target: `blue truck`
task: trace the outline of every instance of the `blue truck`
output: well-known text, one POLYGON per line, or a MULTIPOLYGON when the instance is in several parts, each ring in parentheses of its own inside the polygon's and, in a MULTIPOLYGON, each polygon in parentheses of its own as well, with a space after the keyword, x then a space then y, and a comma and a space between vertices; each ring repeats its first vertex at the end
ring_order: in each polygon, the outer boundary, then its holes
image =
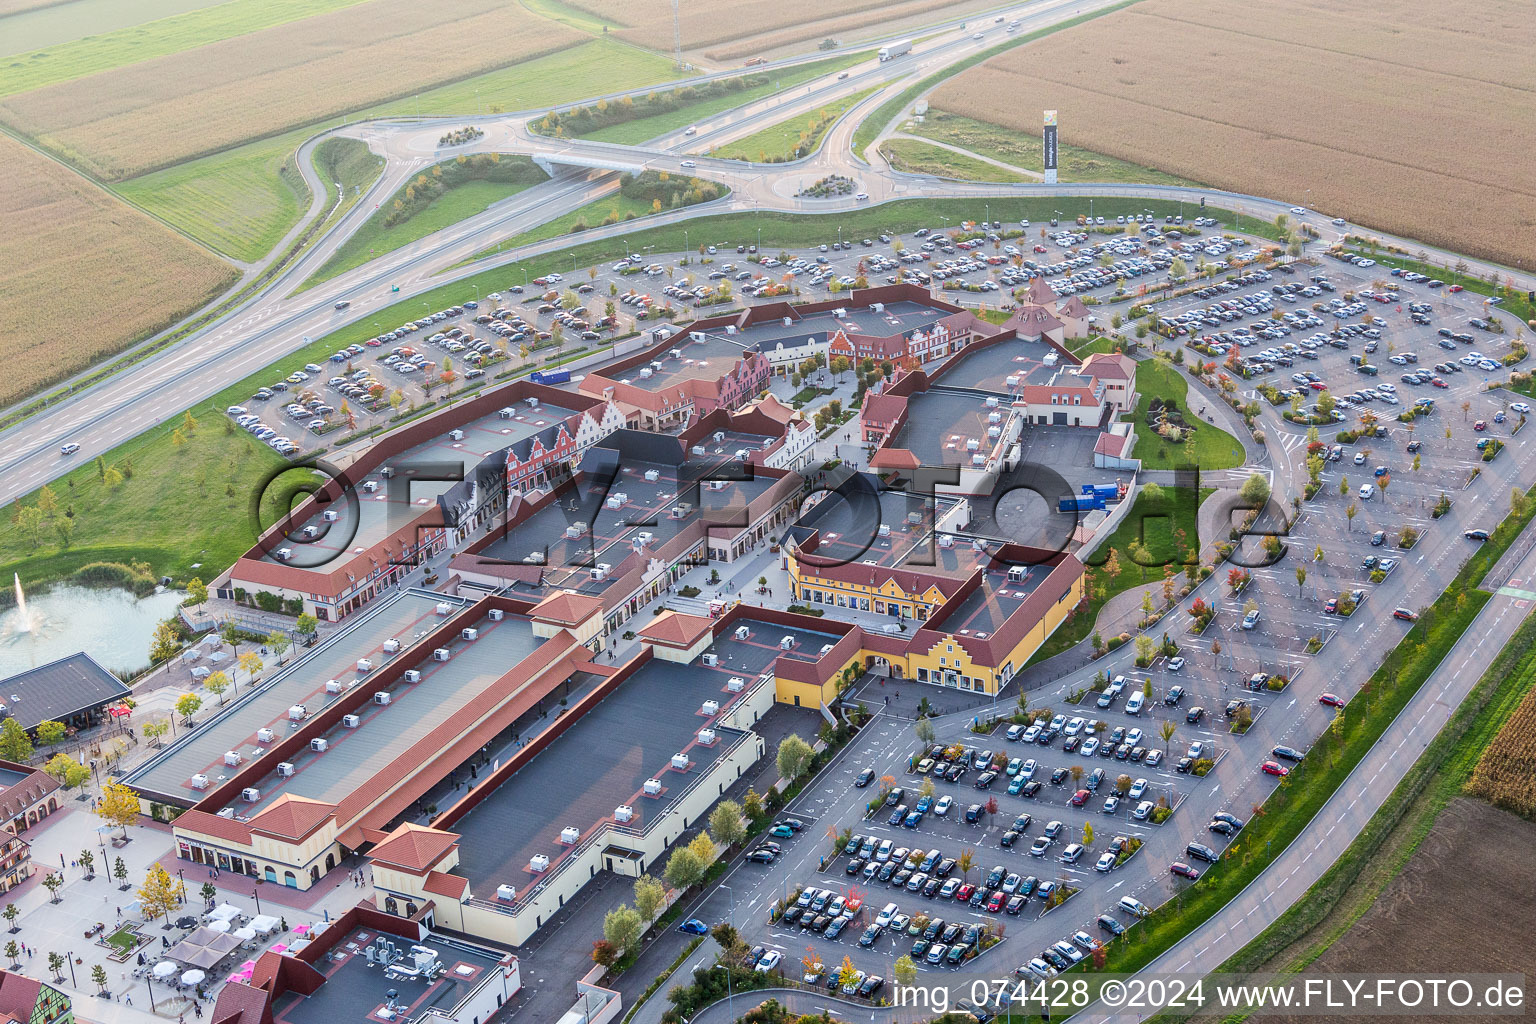
POLYGON ((534 371, 529 376, 530 381, 538 384, 553 385, 567 383, 571 378, 571 372, 567 370, 556 370, 552 371, 534 371))
POLYGON ((1080 513, 1105 509, 1105 500, 1103 496, 1098 494, 1063 495, 1058 502, 1058 512, 1065 513, 1080 513))

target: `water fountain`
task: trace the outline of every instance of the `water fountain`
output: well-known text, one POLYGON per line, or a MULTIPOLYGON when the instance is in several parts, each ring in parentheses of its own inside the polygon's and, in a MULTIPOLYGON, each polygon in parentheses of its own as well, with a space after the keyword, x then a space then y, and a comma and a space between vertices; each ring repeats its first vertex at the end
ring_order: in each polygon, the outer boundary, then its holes
POLYGON ((30 620, 26 605, 24 592, 19 577, 19 573, 13 573, 14 583, 14 590, 16 598, 18 614, 18 621, 15 628, 18 633, 26 633, 30 631, 30 620))

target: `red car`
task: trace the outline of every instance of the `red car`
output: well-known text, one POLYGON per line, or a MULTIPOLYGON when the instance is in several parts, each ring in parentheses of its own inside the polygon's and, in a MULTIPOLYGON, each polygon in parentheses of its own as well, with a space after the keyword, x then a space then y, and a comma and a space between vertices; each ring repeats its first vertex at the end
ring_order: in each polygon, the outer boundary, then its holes
POLYGON ((1180 862, 1173 862, 1170 866, 1170 872, 1174 875, 1180 876, 1192 880, 1196 880, 1199 876, 1199 872, 1186 863, 1180 862))
POLYGON ((1486 431, 1487 427, 1486 421, 1479 420, 1474 422, 1474 431, 1486 431))
POLYGON ((1453 284, 1455 285, 1450 286, 1449 291, 1452 293, 1458 293, 1464 290, 1464 287, 1458 284, 1453 284))
POLYGON ((1000 890, 993 893, 984 908, 989 912, 996 913, 1001 911, 1006 901, 1006 894, 1000 890))
POLYGON ((1320 392, 1328 390, 1328 386, 1325 382, 1317 381, 1312 381, 1309 386, 1312 390, 1320 392))
POLYGON ((1439 388, 1448 388, 1449 386, 1446 381, 1439 377, 1434 377, 1431 382, 1434 387, 1439 388))
POLYGON ((1089 790, 1085 789, 1080 789, 1076 791, 1071 799, 1071 805, 1075 807, 1081 807, 1085 805, 1091 794, 1089 790))
POLYGON ((1412 622, 1416 621, 1418 617, 1417 613, 1411 611, 1403 608, 1396 608, 1393 613, 1393 618, 1412 622))
POLYGON ((1048 251, 1046 247, 1040 244, 1036 244, 1033 251, 1036 253, 1045 253, 1048 251))
POLYGON ((1337 612, 1338 600, 1336 597, 1327 601, 1323 610, 1325 614, 1334 614, 1337 612))
POLYGON ((1346 702, 1340 697, 1332 693, 1326 692, 1319 696, 1319 704, 1339 708, 1343 708, 1346 702))
POLYGON ((1266 774, 1274 776, 1284 777, 1288 775, 1290 770, 1274 761, 1266 761, 1261 764, 1261 770, 1266 774))
POLYGON ((974 894, 976 890, 975 886, 971 884, 964 884, 955 892, 955 898, 958 902, 967 903, 974 894))

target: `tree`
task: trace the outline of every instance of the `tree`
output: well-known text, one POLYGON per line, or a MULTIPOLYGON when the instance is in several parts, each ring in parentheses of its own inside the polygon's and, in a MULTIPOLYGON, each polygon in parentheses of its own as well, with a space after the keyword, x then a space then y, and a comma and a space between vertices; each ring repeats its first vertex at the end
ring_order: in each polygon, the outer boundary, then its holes
POLYGON ((746 832, 741 805, 731 800, 722 800, 711 813, 709 821, 709 831, 716 843, 724 847, 734 846, 745 838, 746 832))
POLYGON ((50 759, 44 767, 44 771, 55 779, 66 789, 72 789, 86 781, 90 776, 90 770, 66 754, 60 753, 50 759))
POLYGON ((591 959, 600 966, 610 969, 619 958, 619 953, 616 947, 605 939, 594 941, 591 955, 591 959))
POLYGON ((956 863, 956 867, 961 871, 963 877, 968 881, 968 872, 974 868, 975 854, 972 849, 968 849, 963 850, 956 863))
POLYGON ((678 849, 669 857, 663 876, 674 888, 685 889, 697 883, 702 879, 706 866, 690 848, 684 847, 678 849))
POLYGON ((621 957, 628 952, 638 939, 644 924, 641 914, 626 904, 621 904, 605 915, 603 926, 604 939, 613 945, 618 951, 621 957))
POLYGON ((224 703, 223 694, 229 689, 230 683, 229 676, 221 670, 212 673, 204 682, 204 688, 219 698, 221 707, 224 703))
MULTIPOLYGON (((109 824, 122 828, 126 838, 126 828, 136 820, 140 812, 139 796, 134 790, 109 779, 95 807, 95 814, 109 824)), ((127 878, 125 867, 122 875, 118 876, 120 880, 127 878)))
POLYGON ((791 781, 797 780, 805 773, 813 756, 813 751, 809 744, 796 734, 791 734, 781 741, 777 750, 776 761, 779 772, 785 778, 791 781))
POLYGON ((147 721, 141 726, 141 730, 146 739, 150 740, 152 746, 159 746, 158 742, 169 730, 169 723, 164 720, 147 721))
POLYGON ((716 845, 707 833, 701 831, 689 844, 687 848, 698 858, 703 865, 707 866, 714 861, 718 853, 716 845))
POLYGON ((200 606, 208 601, 209 593, 207 587, 200 578, 195 577, 187 584, 188 603, 195 607, 200 606))
POLYGON ((128 876, 128 869, 123 857, 119 856, 115 858, 112 871, 112 876, 120 883, 126 883, 128 876))
POLYGON ((765 809, 761 796, 757 794, 755 790, 749 789, 742 799, 742 807, 749 819, 756 819, 762 816, 765 809))
POLYGON ((1304 565, 1298 565, 1295 570, 1295 574, 1298 584, 1298 591, 1299 597, 1307 577, 1307 571, 1304 565))
POLYGON ((157 863, 152 863, 146 874, 145 881, 136 892, 143 908, 151 917, 163 915, 167 917, 180 903, 178 887, 164 867, 157 863))
POLYGON ((106 994, 108 983, 108 975, 106 970, 103 965, 98 963, 93 966, 91 972, 91 980, 97 985, 99 990, 102 994, 106 994))
POLYGON ((190 718, 202 705, 202 700, 193 694, 184 694, 174 703, 174 709, 184 720, 190 718))
POLYGON ((60 722, 50 720, 39 723, 36 728, 37 746, 48 747, 56 745, 65 738, 66 727, 60 722))
POLYGON ((936 733, 932 722, 926 718, 919 718, 915 725, 914 729, 917 737, 923 744, 927 745, 931 744, 935 741, 936 733))
POLYGON ((251 651, 238 657, 238 667, 246 671, 248 682, 253 682, 256 676, 264 669, 264 665, 258 653, 251 651))
POLYGON ((287 633, 281 630, 274 630, 268 637, 266 643, 276 654, 281 665, 286 650, 291 646, 291 641, 287 633))
POLYGON ((635 906, 643 921, 647 923, 655 919, 665 905, 666 899, 666 890, 661 882, 648 874, 644 874, 636 880, 634 887, 635 906))
POLYGON ((1094 833, 1093 828, 1090 822, 1085 822, 1083 829, 1083 844, 1087 846, 1092 844, 1094 833))
POLYGON ((894 962, 893 973, 898 985, 907 986, 912 985, 916 978, 917 968, 910 955, 904 954, 894 962))
POLYGON ((164 620, 157 624, 153 634, 149 653, 151 661, 156 664, 164 662, 175 656, 180 649, 181 645, 179 635, 170 620, 164 620))
POLYGON ((1268 500, 1271 493, 1270 484, 1266 476, 1258 472, 1253 472, 1243 484, 1239 493, 1244 502, 1253 508, 1261 508, 1268 500))
POLYGON ((218 894, 218 889, 210 882, 204 882, 199 891, 202 898, 206 901, 210 901, 215 900, 218 894))
POLYGON ((56 872, 51 872, 42 879, 42 885, 50 891, 50 902, 55 903, 59 902, 57 893, 64 883, 63 878, 56 872))
POLYGON ((302 613, 297 618, 295 624, 295 630, 302 635, 312 635, 316 633, 318 628, 318 620, 314 615, 307 613, 302 613))
POLYGON ((9 932, 14 934, 19 930, 14 922, 19 915, 19 911, 14 904, 7 904, 3 912, 0 912, 0 917, 3 917, 7 923, 9 932))
POLYGON ((1346 509, 1347 525, 1348 532, 1352 532, 1352 523, 1358 514, 1359 510, 1357 504, 1352 502, 1346 509))
POLYGON ((47 957, 48 967, 54 976, 55 981, 62 982, 63 972, 66 965, 66 961, 64 956, 57 952, 50 952, 47 957))
POLYGON ((16 762, 26 763, 32 755, 33 747, 30 738, 14 717, 7 717, 0 726, 0 758, 16 762))
POLYGON ((1165 719, 1160 723, 1158 731, 1159 737, 1163 740, 1165 748, 1165 756, 1168 756, 1171 741, 1177 731, 1177 723, 1171 719, 1165 719))

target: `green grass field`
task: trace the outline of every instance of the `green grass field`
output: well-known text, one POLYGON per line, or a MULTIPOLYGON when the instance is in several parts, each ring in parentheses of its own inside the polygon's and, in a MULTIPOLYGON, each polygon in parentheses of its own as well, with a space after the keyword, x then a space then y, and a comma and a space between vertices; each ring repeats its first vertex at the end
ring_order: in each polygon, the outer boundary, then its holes
MULTIPOLYGON (((295 184, 286 183, 279 170, 304 140, 326 126, 316 124, 123 182, 115 190, 223 254, 246 261, 260 260, 297 221, 310 197, 294 174, 295 184)), ((362 118, 390 114, 439 114, 539 107, 603 92, 641 87, 670 79, 673 71, 668 59, 606 38, 446 86, 362 112, 362 118)))
POLYGON ((805 64, 787 71, 770 82, 727 95, 704 100, 664 113, 602 128, 580 137, 585 139, 634 145, 704 120, 718 113, 768 96, 783 88, 789 88, 820 76, 847 68, 868 59, 869 52, 805 64))
POLYGON ((550 20, 564 24, 569 27, 596 35, 602 35, 609 29, 631 27, 617 22, 606 22, 598 16, 557 0, 521 0, 523 7, 550 20))
POLYGON ((231 0, 221 3, 16 55, 0 65, 0 98, 188 49, 354 5, 365 0, 231 0))
POLYGON ((1188 462, 1185 446, 1167 443, 1145 425, 1153 397, 1176 401, 1190 423, 1200 423, 1194 433, 1193 459, 1201 470, 1227 469, 1241 465, 1244 460, 1243 446, 1236 438, 1212 424, 1199 419, 1197 410, 1187 409, 1188 383, 1178 370, 1161 359, 1138 361, 1136 380, 1138 403, 1134 418, 1137 428, 1137 440, 1132 456, 1142 461, 1143 469, 1174 470, 1188 462))
MULTIPOLYGON (((572 234, 572 229, 579 221, 589 226, 598 224, 612 213, 617 213, 619 220, 632 216, 637 219, 650 215, 652 211, 651 204, 616 193, 585 205, 572 212, 546 222, 509 240, 505 245, 510 248, 527 245, 550 238, 571 234, 573 241, 579 238, 579 232, 572 234)), ((635 226, 637 231, 645 230, 642 223, 635 226)))
POLYGON ((113 187, 121 196, 153 213, 220 253, 242 261, 255 261, 266 255, 301 215, 311 196, 293 163, 298 145, 312 133, 308 129, 289 133, 125 181, 113 187))
POLYGON ((877 89, 872 88, 818 108, 815 112, 779 122, 742 139, 720 146, 714 151, 714 155, 761 162, 794 159, 802 135, 806 135, 804 154, 812 153, 838 118, 877 89))
POLYGON ((334 277, 383 254, 407 245, 443 228, 480 213, 494 203, 523 191, 529 185, 503 182, 471 181, 460 185, 431 203, 421 212, 407 220, 389 227, 382 227, 380 211, 363 224, 314 275, 304 282, 301 291, 334 277))
MULTIPOLYGON (((922 124, 912 124, 906 130, 911 134, 962 148, 979 155, 1031 170, 1043 168, 1043 142, 1040 137, 1018 133, 1000 126, 941 111, 930 109, 922 124)), ((1072 146, 1060 145, 1058 149, 1059 180, 1070 182, 1096 182, 1171 184, 1196 184, 1163 172, 1072 146)), ((1002 174, 1001 169, 980 162, 983 173, 1002 174)), ((973 180, 1013 180, 1004 178, 979 178, 973 180)), ((971 178, 971 174, 952 174, 950 176, 971 178)), ((944 153, 946 157, 954 158, 956 154, 944 153)))
MULTIPOLYGON (((68 43, 87 35, 97 36, 209 6, 221 0, 143 0, 129 5, 117 0, 52 0, 45 5, 6 15, 0 21, 0 56, 8 56, 68 43)), ((18 6, 0 3, 0 9, 18 6)))
POLYGON ((889 139, 880 145, 880 150, 897 170, 913 173, 928 174, 973 181, 1014 182, 1033 180, 1015 172, 1009 171, 986 162, 913 139, 889 139))

